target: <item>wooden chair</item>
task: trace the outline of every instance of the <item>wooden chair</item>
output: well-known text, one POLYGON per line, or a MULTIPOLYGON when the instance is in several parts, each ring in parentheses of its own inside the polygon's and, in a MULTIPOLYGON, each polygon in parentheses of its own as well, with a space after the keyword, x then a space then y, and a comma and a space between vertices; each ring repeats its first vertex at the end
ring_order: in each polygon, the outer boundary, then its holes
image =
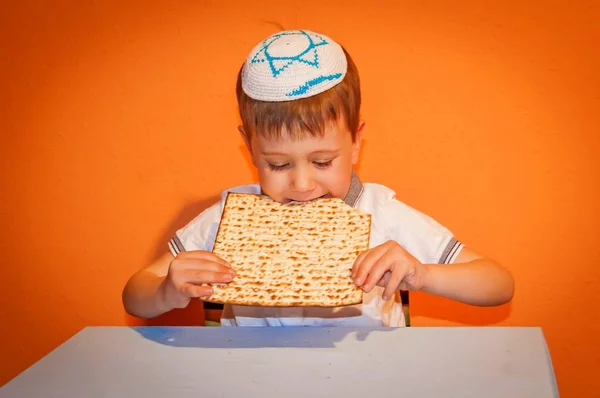
POLYGON ((220 320, 223 308, 223 305, 221 304, 207 302, 203 302, 204 308, 204 314, 205 326, 220 326, 220 320))
POLYGON ((404 313, 406 325, 408 327, 410 327, 410 321, 409 300, 409 291, 403 290, 402 289, 399 293, 400 299, 401 297, 402 306, 404 313))

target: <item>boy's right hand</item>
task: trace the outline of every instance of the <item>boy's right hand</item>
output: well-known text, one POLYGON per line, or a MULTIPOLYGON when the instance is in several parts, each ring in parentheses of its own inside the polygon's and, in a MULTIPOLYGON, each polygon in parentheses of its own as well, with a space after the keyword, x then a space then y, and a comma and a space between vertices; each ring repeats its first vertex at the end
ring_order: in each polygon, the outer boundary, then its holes
POLYGON ((207 251, 185 251, 179 253, 170 263, 168 272, 161 286, 164 299, 166 304, 171 308, 185 308, 189 303, 191 298, 200 298, 209 296, 214 292, 210 286, 200 286, 206 283, 230 283, 235 273, 231 267, 226 261, 207 251))

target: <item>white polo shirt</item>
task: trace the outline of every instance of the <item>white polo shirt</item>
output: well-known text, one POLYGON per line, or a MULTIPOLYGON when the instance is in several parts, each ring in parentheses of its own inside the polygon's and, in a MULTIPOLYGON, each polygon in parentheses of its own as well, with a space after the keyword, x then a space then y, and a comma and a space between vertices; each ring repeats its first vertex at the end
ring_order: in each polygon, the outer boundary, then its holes
MULTIPOLYGON (((389 240, 394 240, 422 263, 431 264, 452 264, 464 246, 456 240, 449 230, 433 219, 396 199, 394 191, 382 185, 371 183, 361 183, 357 176, 353 175, 351 187, 344 201, 348 204, 371 214, 370 248, 380 245, 389 240)), ((324 327, 347 326, 371 326, 402 327, 406 325, 399 296, 386 301, 382 300, 383 288, 376 286, 371 292, 363 294, 363 304, 336 308, 298 307, 284 308, 225 305, 221 320, 221 326, 319 326, 324 327)), ((262 194, 259 184, 249 184, 232 188, 222 192, 221 200, 201 213, 185 226, 177 231, 169 243, 170 250, 175 256, 181 251, 203 250, 212 251, 222 212, 225 198, 228 192, 262 194)))

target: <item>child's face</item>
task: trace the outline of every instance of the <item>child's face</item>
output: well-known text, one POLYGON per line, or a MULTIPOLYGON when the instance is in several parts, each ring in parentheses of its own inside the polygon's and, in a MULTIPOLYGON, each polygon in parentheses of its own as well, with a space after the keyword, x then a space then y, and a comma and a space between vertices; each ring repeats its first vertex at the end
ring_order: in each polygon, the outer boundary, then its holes
POLYGON ((291 201, 308 201, 322 197, 333 197, 344 198, 348 191, 351 183, 352 168, 358 161, 363 125, 362 123, 353 142, 350 131, 341 123, 330 123, 322 137, 314 137, 308 134, 301 139, 293 140, 287 133, 283 132, 281 138, 268 139, 254 133, 249 143, 243 131, 242 132, 250 151, 253 162, 257 168, 261 187, 264 193, 276 201, 282 203, 287 203, 291 201))

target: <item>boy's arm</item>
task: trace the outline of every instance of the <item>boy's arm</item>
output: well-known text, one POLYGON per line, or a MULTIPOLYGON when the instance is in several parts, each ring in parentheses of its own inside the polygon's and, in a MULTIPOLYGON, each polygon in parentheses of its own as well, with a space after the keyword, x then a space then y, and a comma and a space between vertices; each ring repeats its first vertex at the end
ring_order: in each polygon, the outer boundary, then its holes
POLYGON ((222 206, 221 200, 203 211, 185 226, 179 230, 169 243, 170 250, 166 252, 154 262, 133 274, 127 282, 122 293, 122 299, 125 310, 132 315, 144 318, 152 318, 176 308, 185 308, 189 303, 190 299, 206 297, 212 295, 212 289, 206 284, 217 283, 230 283, 234 273, 229 264, 215 255, 210 251, 218 228, 222 206))
POLYGON ((421 290, 430 293, 473 305, 482 306, 491 306, 500 305, 508 302, 512 299, 514 292, 514 281, 512 275, 503 267, 495 261, 464 247, 453 264, 429 264, 425 266, 426 270, 424 274, 423 283, 421 290))
POLYGON ((203 284, 220 283, 230 283, 235 273, 228 263, 210 252, 201 250, 179 252, 175 258, 171 252, 167 252, 150 265, 134 274, 129 280, 124 288, 122 297, 124 307, 129 314, 144 318, 151 318, 162 314, 176 308, 183 308, 187 306, 192 298, 206 297, 212 295, 212 288, 203 284))
POLYGON ((390 240, 360 254, 354 264, 352 271, 352 277, 356 285, 362 287, 365 292, 370 292, 376 284, 385 288, 382 297, 386 300, 392 297, 394 291, 398 289, 418 291, 423 291, 473 305, 482 306, 492 306, 504 304, 511 300, 514 292, 514 282, 511 274, 496 262, 464 247, 453 264, 432 264, 422 263, 396 242, 390 240))
POLYGON ((126 311, 131 315, 146 318, 151 318, 171 310, 165 301, 161 286, 168 272, 170 264, 174 257, 170 252, 166 252, 153 263, 146 267, 136 272, 128 281, 124 288, 122 296, 123 304, 126 311))

